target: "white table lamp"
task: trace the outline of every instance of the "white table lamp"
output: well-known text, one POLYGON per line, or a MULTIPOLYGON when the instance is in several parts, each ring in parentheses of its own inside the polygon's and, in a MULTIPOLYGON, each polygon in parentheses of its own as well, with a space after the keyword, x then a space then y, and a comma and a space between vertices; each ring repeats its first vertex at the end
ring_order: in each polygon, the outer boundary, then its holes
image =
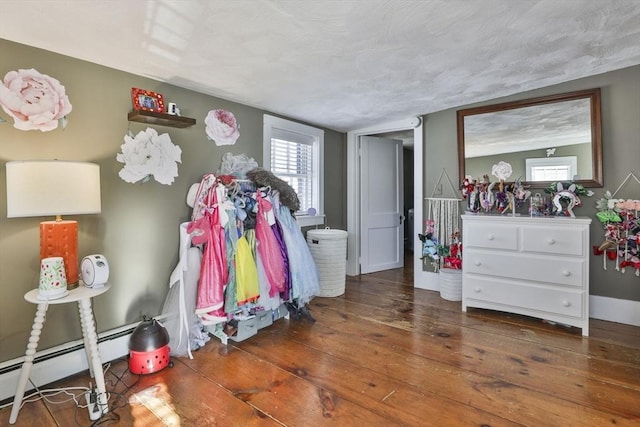
POLYGON ((68 288, 72 289, 77 287, 79 281, 78 268, 78 232, 77 221, 62 220, 61 215, 96 214, 101 212, 100 174, 99 165, 93 163, 54 160, 50 161, 12 161, 6 163, 7 211, 7 218, 47 216, 55 215, 57 220, 40 222, 40 259, 51 257, 63 257, 68 288))

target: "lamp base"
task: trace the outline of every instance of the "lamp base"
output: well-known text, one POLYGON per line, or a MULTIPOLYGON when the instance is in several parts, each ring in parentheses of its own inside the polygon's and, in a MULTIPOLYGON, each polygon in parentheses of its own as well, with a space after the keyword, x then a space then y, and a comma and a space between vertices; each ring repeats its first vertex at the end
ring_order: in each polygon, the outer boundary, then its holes
POLYGON ((64 264, 68 290, 74 289, 79 286, 78 259, 78 225, 77 221, 69 220, 61 220, 59 221, 44 221, 40 223, 40 259, 51 257, 62 257, 64 264))

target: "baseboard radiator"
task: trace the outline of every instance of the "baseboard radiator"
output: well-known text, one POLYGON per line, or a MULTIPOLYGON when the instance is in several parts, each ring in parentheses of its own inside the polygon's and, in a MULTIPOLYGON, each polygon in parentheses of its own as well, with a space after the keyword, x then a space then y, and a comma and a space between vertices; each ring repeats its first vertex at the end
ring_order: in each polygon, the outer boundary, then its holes
MULTIPOLYGON (((32 382, 39 388, 48 384, 89 369, 86 353, 84 346, 84 341, 82 339, 51 348, 36 353, 30 377, 31 382, 27 382, 27 393, 34 388, 32 382)), ((128 355, 128 346, 130 336, 138 323, 98 334, 98 343, 102 364, 128 355)), ((22 364, 25 356, 7 361, 0 364, 0 403, 14 397, 20 374, 22 364)))

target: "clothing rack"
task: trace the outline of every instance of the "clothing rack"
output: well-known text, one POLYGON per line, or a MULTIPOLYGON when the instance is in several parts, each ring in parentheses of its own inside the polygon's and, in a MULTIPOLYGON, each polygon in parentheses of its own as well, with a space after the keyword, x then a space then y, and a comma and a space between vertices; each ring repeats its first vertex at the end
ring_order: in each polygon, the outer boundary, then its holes
POLYGON ((265 187, 257 188, 253 180, 224 178, 224 183, 212 174, 206 174, 200 182, 193 206, 191 222, 180 225, 187 237, 181 238, 181 259, 172 276, 172 285, 175 281, 184 289, 169 294, 176 301, 165 301, 166 310, 175 311, 176 306, 180 307, 180 331, 176 335, 187 335, 193 339, 193 323, 199 325, 226 344, 228 339, 240 341, 248 338, 278 319, 293 314, 298 318, 304 316, 313 321, 305 306, 320 291, 318 272, 304 237, 288 207, 281 204, 278 191, 265 187), (196 247, 200 256, 195 266, 182 259, 183 254, 196 247), (186 301, 186 294, 195 295, 196 302, 194 311, 186 310, 187 303, 193 306, 192 301, 186 301), (198 279, 187 285, 186 278, 190 273, 198 279))

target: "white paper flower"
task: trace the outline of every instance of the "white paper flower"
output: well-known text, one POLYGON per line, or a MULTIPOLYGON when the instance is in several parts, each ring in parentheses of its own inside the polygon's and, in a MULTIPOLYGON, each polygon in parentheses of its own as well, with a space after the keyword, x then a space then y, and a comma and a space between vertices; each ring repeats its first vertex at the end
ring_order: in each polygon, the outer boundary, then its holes
POLYGON ((501 180, 507 179, 512 173, 512 168, 510 164, 503 161, 498 162, 500 163, 492 165, 492 175, 501 180))
POLYGON ((119 175, 125 182, 132 183, 148 180, 152 176, 157 182, 170 186, 178 175, 178 167, 177 163, 181 162, 181 150, 179 146, 173 144, 168 133, 158 135, 157 131, 150 127, 136 135, 125 135, 124 139, 125 143, 121 147, 122 153, 117 153, 116 160, 125 166, 120 170, 119 175))
POLYGON ((209 111, 205 119, 205 131, 208 138, 214 141, 216 145, 234 145, 240 135, 238 129, 238 125, 234 115, 228 111, 219 109, 209 111))
POLYGON ((61 85, 59 81, 47 75, 40 73, 34 69, 20 69, 16 71, 11 71, 6 74, 0 88, 0 107, 14 119, 14 127, 21 130, 32 130, 49 131, 57 128, 59 120, 64 128, 66 124, 65 116, 73 110, 65 91, 65 87, 61 85))

